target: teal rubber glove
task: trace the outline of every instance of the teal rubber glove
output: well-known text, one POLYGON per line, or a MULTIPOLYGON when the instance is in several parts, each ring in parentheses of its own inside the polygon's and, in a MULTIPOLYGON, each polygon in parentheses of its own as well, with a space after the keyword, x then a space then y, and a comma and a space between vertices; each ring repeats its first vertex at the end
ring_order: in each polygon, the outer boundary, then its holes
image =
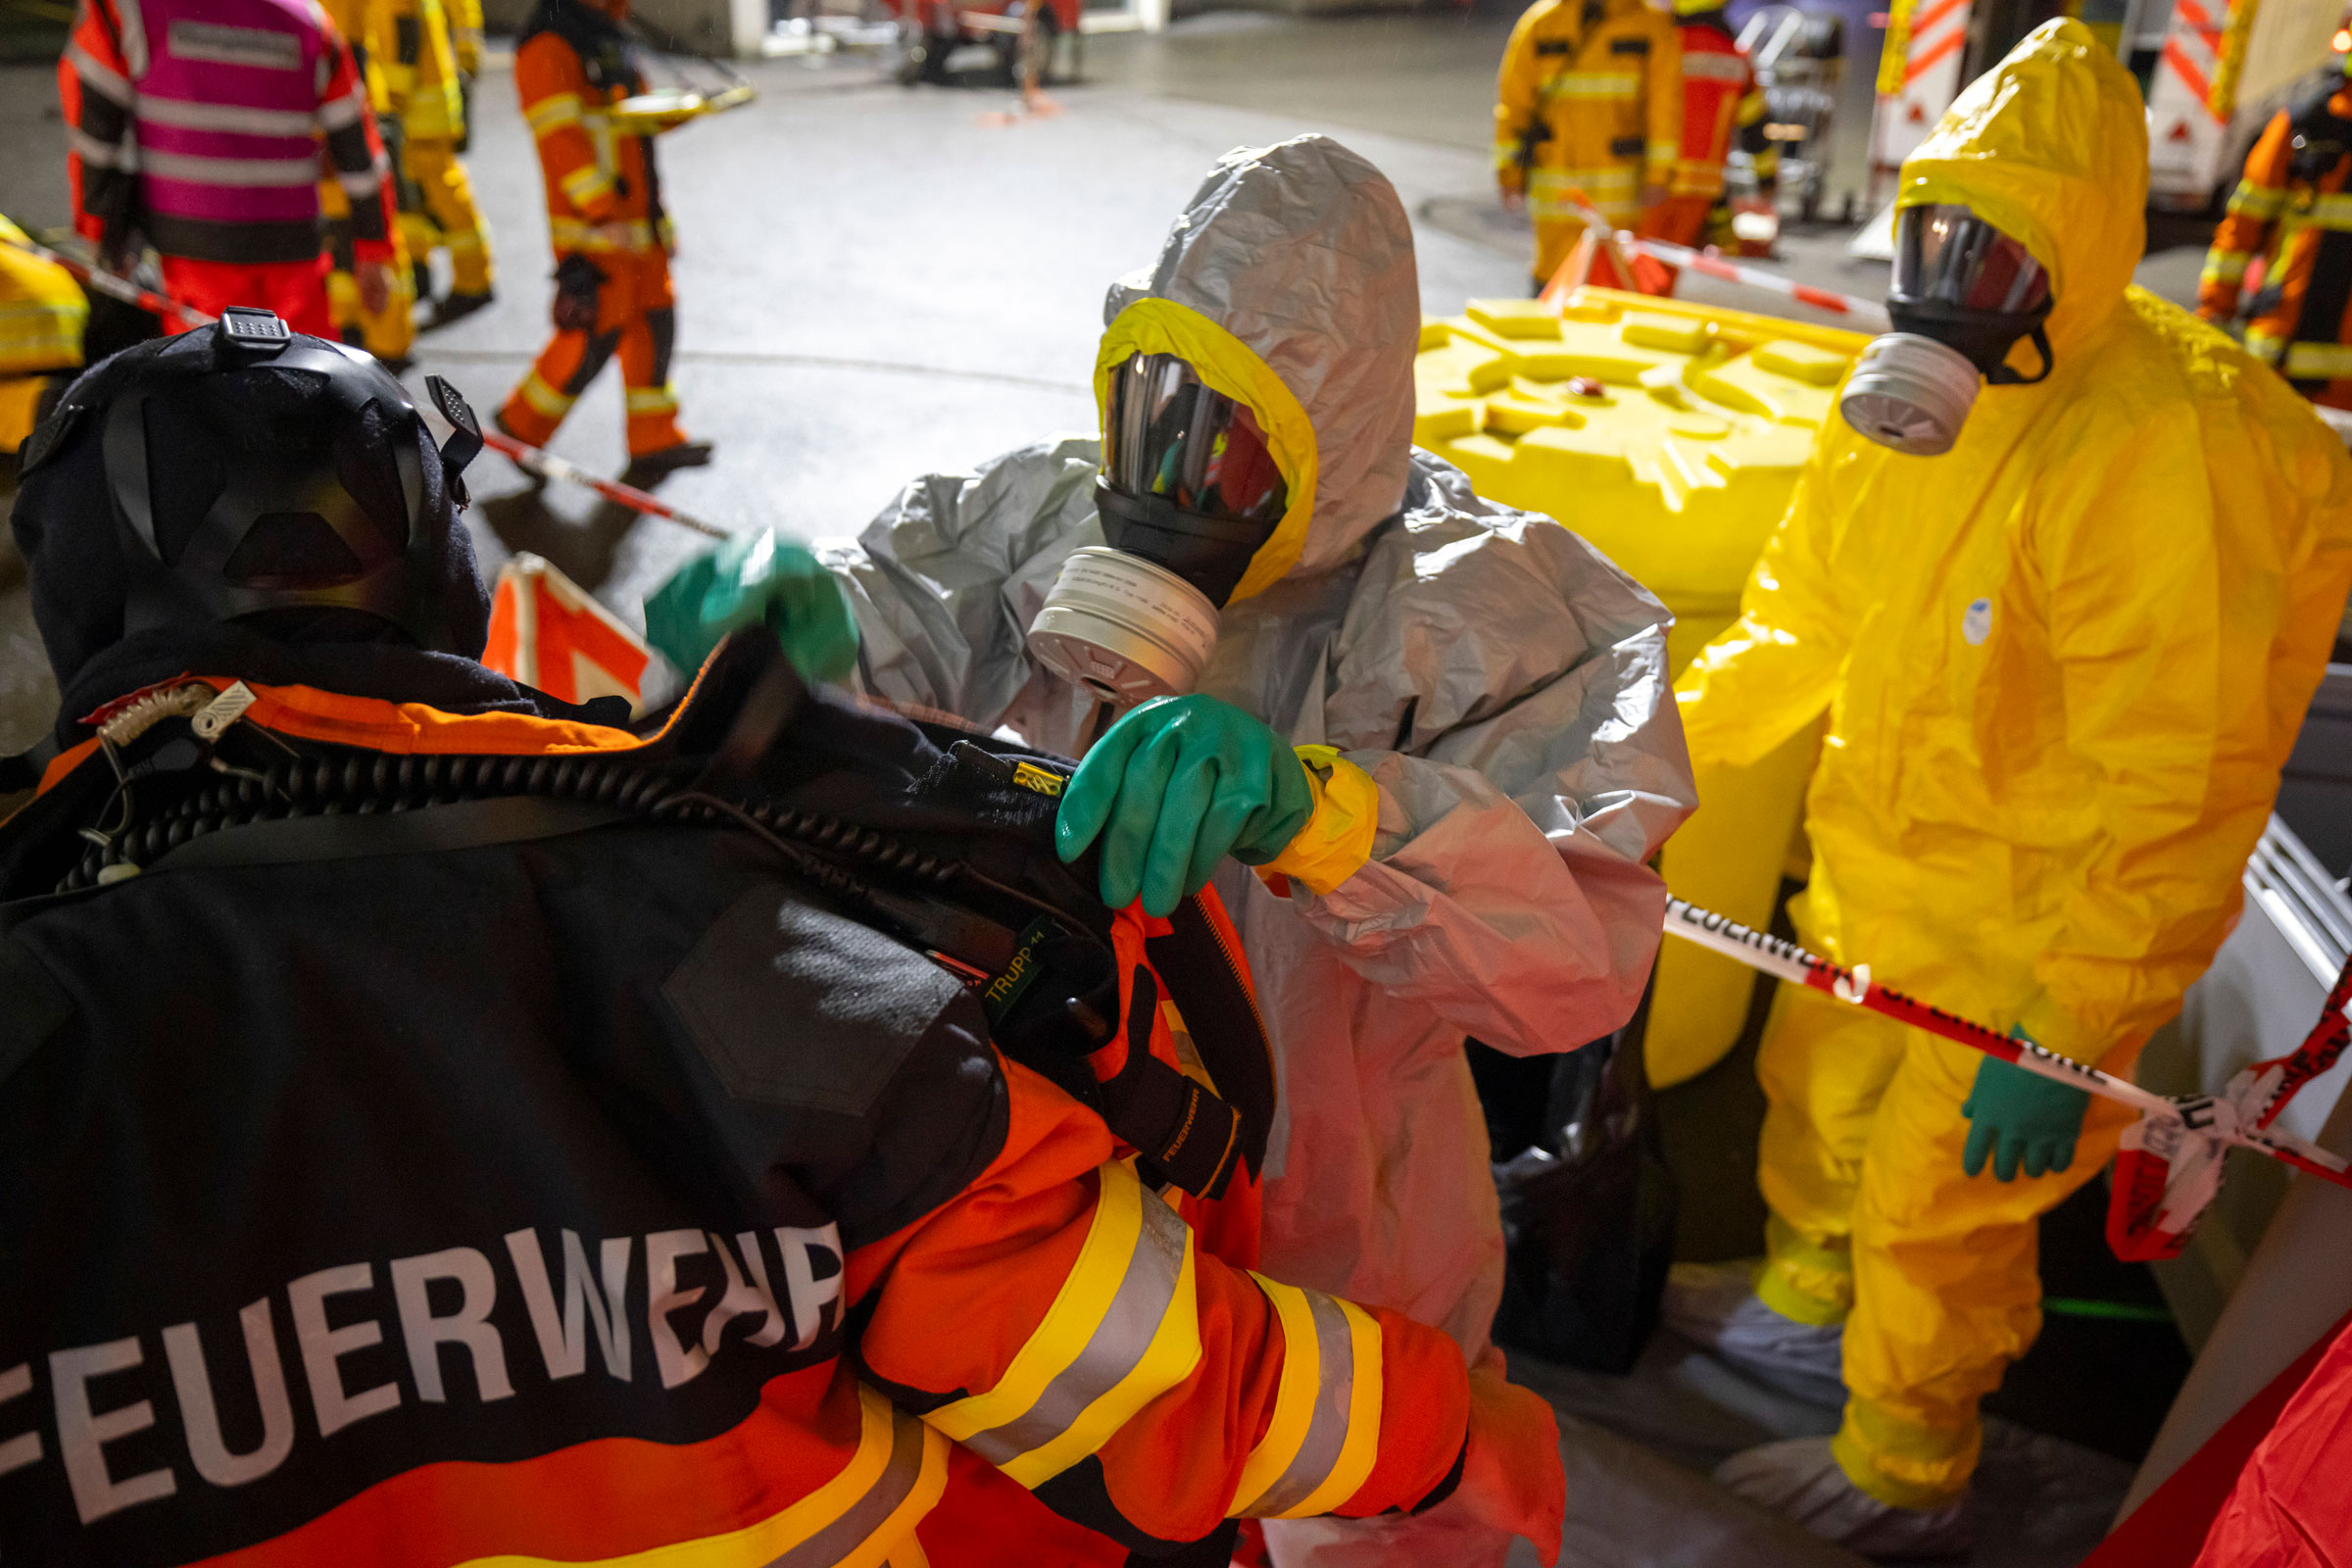
POLYGON ((1303 765, 1287 741, 1258 719, 1213 697, 1191 695, 1145 702, 1121 717, 1087 754, 1063 792, 1057 815, 1056 848, 1062 861, 1072 861, 1102 838, 1100 888, 1105 905, 1121 909, 1141 898, 1147 913, 1164 917, 1207 882, 1220 859, 1230 854, 1250 864, 1276 858, 1313 815, 1314 797, 1303 765))
MULTIPOLYGON (((1997 1181, 2009 1182, 2021 1172, 2031 1178, 2064 1171, 2071 1165, 2089 1100, 2088 1093, 2039 1076, 2005 1061, 1988 1057, 1980 1064, 1970 1095, 1961 1108, 1971 1123, 1963 1151, 1963 1169, 1971 1177, 1983 1172, 1989 1154, 1997 1181)), ((2031 1039, 2020 1029, 2011 1029, 2012 1038, 2031 1039)))
POLYGON ((644 601, 648 642, 690 679, 729 632, 763 622, 774 631, 785 653, 805 679, 837 680, 855 668, 858 644, 858 628, 838 582, 808 549, 769 530, 738 537, 688 563, 644 601))

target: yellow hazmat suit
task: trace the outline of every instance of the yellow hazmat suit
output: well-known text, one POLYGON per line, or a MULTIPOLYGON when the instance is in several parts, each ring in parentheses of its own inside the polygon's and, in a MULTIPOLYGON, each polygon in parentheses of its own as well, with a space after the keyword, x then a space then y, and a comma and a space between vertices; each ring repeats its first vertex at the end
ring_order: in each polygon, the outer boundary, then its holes
POLYGON ((468 175, 456 151, 465 126, 459 61, 443 0, 375 0, 383 12, 381 62, 392 111, 402 122, 401 170, 405 188, 399 222, 413 257, 421 264, 437 246, 449 249, 453 294, 481 296, 492 291, 492 273, 486 231, 474 200, 468 175))
MULTIPOLYGON (((1901 457, 1838 422, 1825 425, 1788 513, 1744 591, 1741 619, 1701 653, 1678 690, 1694 761, 1752 763, 1829 711, 1829 731, 1807 803, 1815 870, 1798 918, 1806 944, 1918 996, 2119 1071, 2205 967, 2240 907, 2239 872, 2260 832, 2352 583, 2352 462, 2282 381, 2189 315, 2128 285, 2142 249, 2147 159, 2141 101, 2132 78, 2078 22, 2047 23, 1963 94, 1901 172, 1899 203, 1961 203, 2027 245, 2053 277, 2052 372, 2040 385, 1986 387, 1947 456, 1901 457)), ((1980 1057, 1849 1006, 1783 989, 1758 1064, 1770 1102, 1760 1172, 1773 1216, 1761 1296, 1788 1318, 1844 1325, 1845 1417, 1833 1451, 1850 1480, 1884 1503, 1932 1508, 1963 1490, 1979 1455, 1978 1402, 2038 1333, 2035 1220, 2106 1162, 2125 1117, 2094 1101, 2070 1170, 2011 1185, 1961 1174, 1962 1113, 1980 1057)))
POLYGON ((42 394, 55 377, 71 374, 81 366, 88 306, 81 288, 64 268, 19 247, 29 238, 4 217, 0 217, 0 453, 14 453, 31 432, 42 394))
POLYGON ((1642 212, 1642 192, 1662 198, 1681 153, 1684 111, 1680 32, 1672 16, 1649 8, 1642 0, 1537 0, 1514 27, 1498 74, 1494 156, 1497 178, 1505 194, 1525 194, 1537 236, 1535 277, 1546 281, 1565 260, 1585 227, 1574 195, 1579 191, 1618 228, 1632 227, 1642 212))

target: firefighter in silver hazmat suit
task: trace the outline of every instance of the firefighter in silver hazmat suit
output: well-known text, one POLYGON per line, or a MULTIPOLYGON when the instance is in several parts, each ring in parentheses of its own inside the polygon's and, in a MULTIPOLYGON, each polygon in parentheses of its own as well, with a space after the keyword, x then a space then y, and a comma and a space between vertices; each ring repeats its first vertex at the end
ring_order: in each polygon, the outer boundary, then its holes
MULTIPOLYGON (((1694 797, 1667 671, 1663 606, 1564 526, 1481 501, 1459 470, 1410 446, 1420 306, 1409 224, 1392 186, 1371 165, 1325 137, 1306 137, 1224 157, 1173 225, 1155 267, 1111 287, 1097 385, 1137 353, 1174 355, 1249 407, 1290 481, 1288 509, 1232 593, 1194 689, 1253 714, 1295 744, 1330 746, 1377 786, 1377 827, 1357 867, 1324 894, 1290 877, 1285 898, 1232 859, 1214 877, 1244 940, 1282 1077, 1266 1173, 1262 1266, 1284 1278, 1396 1308, 1446 1330, 1477 1360, 1501 1294, 1504 1252, 1484 1123, 1462 1047, 1467 1035, 1518 1055, 1571 1049, 1616 1030, 1635 1009, 1658 944, 1666 889, 1646 864, 1694 797)), ((1077 756, 1098 728, 1096 699, 1032 657, 1028 634, 1072 552, 1105 543, 1096 507, 1101 443, 1069 435, 1026 445, 965 473, 918 478, 856 539, 815 547, 848 593, 859 636, 859 678, 876 695, 1016 730, 1030 745, 1077 756)), ((1442 1507, 1421 1518, 1268 1521, 1268 1541, 1279 1564, 1500 1564, 1509 1538, 1442 1507)))

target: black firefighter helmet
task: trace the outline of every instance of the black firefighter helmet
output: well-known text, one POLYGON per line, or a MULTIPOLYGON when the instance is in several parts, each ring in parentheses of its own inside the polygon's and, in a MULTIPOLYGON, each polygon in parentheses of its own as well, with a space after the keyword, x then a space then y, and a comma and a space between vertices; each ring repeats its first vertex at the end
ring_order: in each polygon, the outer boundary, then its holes
POLYGON ((479 657, 488 610, 458 513, 466 502, 461 471, 482 446, 477 423, 457 392, 435 377, 429 386, 454 433, 437 449, 406 389, 368 355, 289 328, 270 312, 231 308, 216 325, 116 356, 76 382, 25 449, 26 477, 62 449, 96 438, 120 560, 121 636, 204 622, 240 622, 267 636, 399 640, 429 651, 479 657))

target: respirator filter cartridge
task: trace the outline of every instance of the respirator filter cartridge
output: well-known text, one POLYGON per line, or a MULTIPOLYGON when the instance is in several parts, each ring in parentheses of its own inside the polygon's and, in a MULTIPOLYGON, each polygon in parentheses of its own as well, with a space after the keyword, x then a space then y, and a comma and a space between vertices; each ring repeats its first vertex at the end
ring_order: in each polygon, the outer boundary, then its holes
POLYGON ((1876 336, 1866 345, 1840 398, 1839 411, 1848 424, 1864 437, 1906 455, 1935 456, 1948 452, 1957 440, 1983 382, 1977 366, 1954 348, 1925 335, 1896 332, 1876 336))
POLYGON ((1206 596, 1173 571, 1136 556, 1105 547, 1087 547, 1074 552, 1065 564, 1027 635, 1028 652, 1049 671, 1085 689, 1096 698, 1123 709, 1156 697, 1189 693, 1195 687, 1219 635, 1220 613, 1206 596))

